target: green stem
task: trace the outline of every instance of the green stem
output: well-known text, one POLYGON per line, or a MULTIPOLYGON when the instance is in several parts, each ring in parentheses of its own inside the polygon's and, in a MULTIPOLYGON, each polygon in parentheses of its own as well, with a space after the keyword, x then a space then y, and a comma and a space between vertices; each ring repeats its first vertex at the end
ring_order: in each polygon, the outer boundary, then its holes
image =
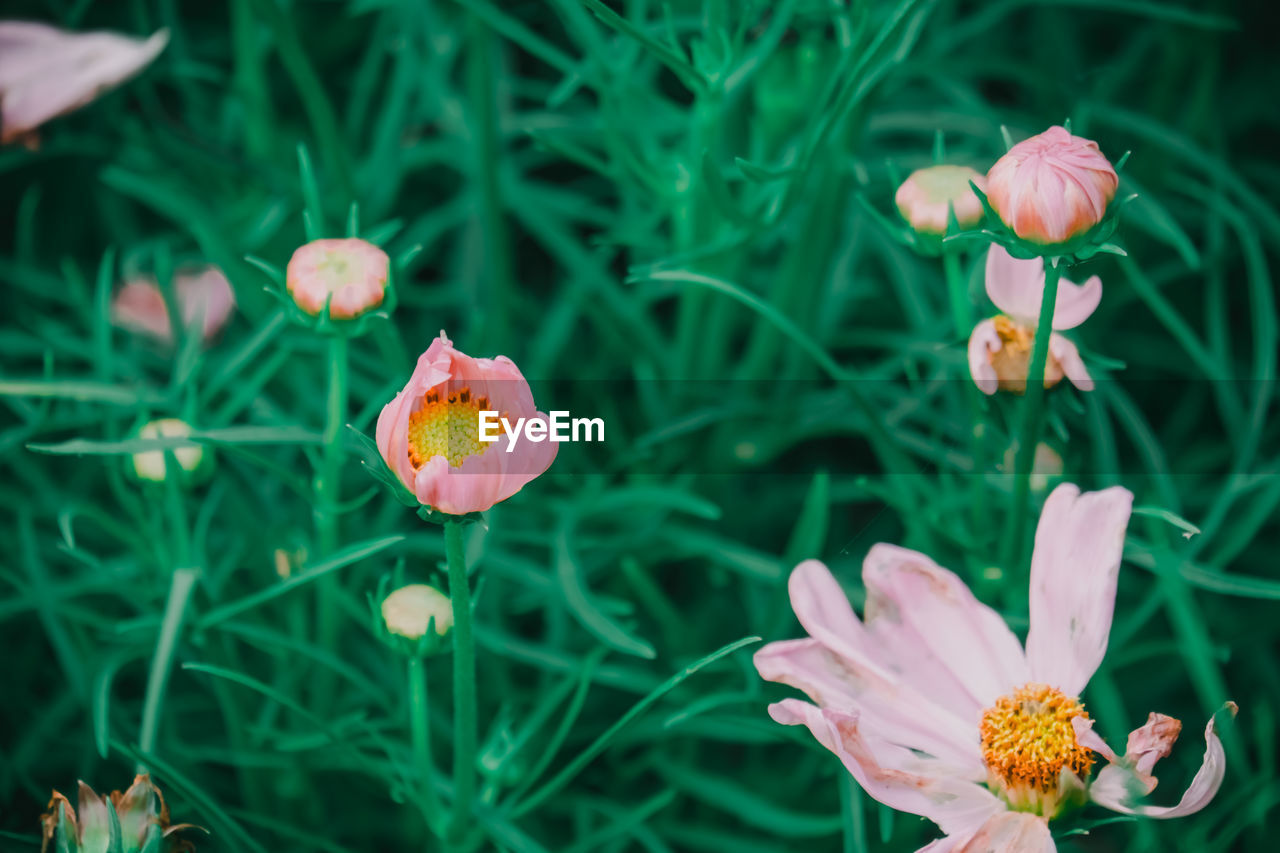
POLYGON ((1028 373, 1020 432, 1016 446, 1014 486, 1004 564, 1009 567, 1019 558, 1025 538, 1024 530, 1035 452, 1044 423, 1044 384, 1056 297, 1061 272, 1057 258, 1045 258, 1045 280, 1040 311, 1028 373))
POLYGON ((956 336, 966 341, 972 330, 974 321, 968 291, 967 282, 961 267, 959 253, 953 248, 944 248, 942 255, 956 336))
POLYGON ((428 823, 432 830, 439 834, 438 822, 441 811, 433 785, 435 770, 430 741, 426 672, 423 659, 413 655, 408 662, 408 682, 410 723, 414 763, 419 778, 422 807, 428 823))
POLYGON ((465 834, 470 816, 475 787, 475 761, 477 737, 475 650, 472 629, 471 599, 465 559, 462 521, 450 519, 444 524, 446 552, 449 576, 449 588, 454 618, 453 632, 454 672, 454 752, 453 760, 454 806, 449 836, 456 844, 465 834))
MULTIPOLYGON (((347 418, 348 376, 348 341, 344 336, 334 334, 329 339, 328 364, 328 388, 326 422, 323 438, 323 457, 315 484, 318 544, 321 558, 329 556, 338 548, 341 474, 344 452, 342 432, 347 418)), ((334 572, 317 581, 317 604, 316 621, 321 649, 332 652, 337 647, 338 579, 334 572)), ((323 671, 318 677, 316 692, 324 707, 333 679, 323 671)))
MULTIPOLYGON (((139 740, 139 749, 142 754, 154 754, 156 737, 168 679, 184 615, 198 575, 198 568, 181 568, 173 572, 167 603, 148 677, 139 740)), ((139 772, 145 772, 146 768, 139 764, 139 772)))

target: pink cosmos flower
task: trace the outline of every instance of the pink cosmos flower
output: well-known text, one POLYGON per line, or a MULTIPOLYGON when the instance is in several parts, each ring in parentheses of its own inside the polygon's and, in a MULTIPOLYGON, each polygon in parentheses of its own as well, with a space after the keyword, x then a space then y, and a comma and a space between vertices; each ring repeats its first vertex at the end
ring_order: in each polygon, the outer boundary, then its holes
POLYGON ((833 576, 818 560, 801 563, 790 576, 792 607, 810 637, 769 644, 754 656, 761 677, 802 689, 816 705, 790 698, 770 706, 771 717, 782 724, 805 724, 822 745, 833 751, 871 797, 891 807, 923 816, 940 826, 946 837, 921 849, 933 853, 1052 853, 1055 849, 1047 821, 1086 798, 1119 812, 1171 818, 1199 811, 1215 796, 1225 774, 1225 754, 1211 719, 1205 731, 1207 746, 1202 766, 1176 807, 1158 807, 1136 802, 1156 785, 1152 767, 1170 750, 1180 727, 1175 719, 1155 714, 1130 736, 1125 756, 1116 755, 1092 730, 1093 721, 1078 698, 1104 656, 1113 615, 1117 578, 1133 495, 1120 487, 1084 494, 1064 483, 1047 498, 1036 534, 1030 581, 1030 628, 1024 648, 997 612, 978 601, 959 578, 922 554, 887 544, 875 544, 864 561, 865 620, 859 620, 833 576), (1109 762, 1090 783, 1096 752, 1109 762))
POLYGON ((161 30, 144 40, 107 32, 73 33, 40 23, 17 21, 0 21, 0 145, 21 139, 34 140, 34 130, 49 120, 78 108, 137 74, 157 57, 167 44, 168 31, 161 30))
MULTIPOLYGON (((175 297, 185 326, 193 329, 197 327, 205 341, 212 339, 227 322, 235 306, 234 292, 225 275, 217 267, 209 266, 193 270, 179 271, 174 278, 175 297)), ((151 278, 138 278, 126 283, 111 301, 111 320, 118 326, 166 344, 172 344, 172 330, 167 305, 158 284, 151 278)))
POLYGON ((287 265, 286 276, 288 292, 303 310, 314 315, 320 314, 329 303, 329 316, 336 319, 351 319, 382 304, 389 274, 390 260, 382 249, 366 241, 356 238, 314 240, 297 249, 287 265))
POLYGON ((1063 127, 1056 126, 1013 146, 988 172, 987 200, 1006 225, 1025 241, 1045 245, 1062 243, 1089 230, 1100 222, 1118 187, 1118 176, 1095 142, 1073 135, 1063 127))
POLYGON ((457 351, 443 332, 420 357, 406 387, 381 411, 376 428, 376 443, 385 461, 421 503, 451 516, 483 511, 515 494, 526 484, 546 471, 556 456, 558 444, 552 441, 534 441, 522 436, 512 442, 499 426, 497 442, 480 441, 480 412, 493 412, 518 431, 518 419, 547 424, 547 416, 536 409, 531 390, 516 365, 508 357, 474 358, 457 351))
POLYGON ((895 194, 895 202, 901 214, 917 232, 943 236, 947 229, 949 208, 954 206, 957 223, 964 229, 979 223, 985 213, 982 204, 970 186, 970 180, 985 192, 987 178, 971 168, 953 165, 937 165, 915 171, 904 181, 895 194))
MULTIPOLYGON (((985 284, 988 296, 1004 314, 979 322, 971 334, 968 349, 971 376, 982 392, 989 395, 1001 389, 1020 394, 1024 392, 1045 283, 1044 261, 1040 258, 1016 259, 1000 246, 992 245, 987 254, 985 284)), ((1095 311, 1101 299, 1102 285, 1098 276, 1092 276, 1082 286, 1060 278, 1054 309, 1053 330, 1067 330, 1080 325, 1095 311)), ((1049 360, 1046 367, 1045 388, 1052 387, 1065 376, 1081 391, 1093 390, 1093 382, 1074 343, 1053 331, 1049 343, 1049 360)))

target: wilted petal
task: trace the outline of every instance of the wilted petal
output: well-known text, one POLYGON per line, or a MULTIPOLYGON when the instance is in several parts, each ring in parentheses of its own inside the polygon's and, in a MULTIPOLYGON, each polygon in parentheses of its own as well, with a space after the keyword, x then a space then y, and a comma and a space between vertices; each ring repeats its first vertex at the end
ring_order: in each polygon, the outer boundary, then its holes
POLYGON ((976 385, 984 394, 991 395, 995 394, 999 386, 999 377, 991 361, 991 354, 1000 350, 1002 346, 1002 341, 993 319, 985 319, 975 326, 968 343, 968 357, 971 376, 976 385))
POLYGON ((1057 849, 1045 819, 1030 813, 1018 812, 1005 812, 991 817, 967 843, 953 848, 954 853, 1054 853, 1057 849))
POLYGON ((0 24, 0 143, 8 143, 30 133, 48 120, 76 109, 135 75, 155 59, 167 44, 168 31, 162 30, 144 40, 107 32, 72 33, 39 23, 3 20, 0 24))
POLYGON ((887 742, 863 730, 857 715, 823 709, 799 700, 789 699, 769 706, 774 721, 788 725, 805 724, 824 747, 834 752, 867 793, 878 801, 895 809, 923 816, 937 824, 949 835, 964 835, 972 832, 992 816, 1006 810, 1005 804, 983 786, 956 776, 944 762, 919 757, 910 750, 887 742))
MULTIPOLYGON (((1192 814, 1204 808, 1218 792, 1225 775, 1225 753, 1216 730, 1216 721, 1211 718, 1205 729, 1206 749, 1201 767, 1177 804, 1170 807, 1138 805, 1134 802, 1150 791, 1146 779, 1154 787, 1155 779, 1138 773, 1136 767, 1137 761, 1144 761, 1149 768, 1172 746, 1167 725, 1161 732, 1161 724, 1152 725, 1152 720, 1130 735, 1130 745, 1139 747, 1139 751, 1132 757, 1127 755, 1124 762, 1111 764, 1101 770, 1089 789, 1091 800, 1117 812, 1161 819, 1180 817, 1192 814)), ((1237 709, 1234 703, 1227 703, 1226 709, 1234 716, 1237 709)))
POLYGON ((1030 577, 1030 625, 1026 647, 1031 679, 1054 686, 1069 695, 1079 695, 1105 655, 1113 614, 1117 579, 1133 496, 1121 486, 1083 494, 1071 483, 1057 486, 1046 501, 1037 527, 1030 577))
POLYGON ((973 739, 974 728, 936 705, 928 698, 895 680, 893 676, 867 663, 865 659, 845 657, 830 649, 817 639, 807 638, 772 643, 759 650, 752 659, 762 678, 800 689, 821 707, 859 715, 866 729, 892 743, 913 748, 954 764, 958 772, 975 781, 985 779, 986 771, 973 739))
POLYGON ((809 635, 835 655, 837 668, 857 704, 866 703, 871 716, 867 723, 885 722, 887 729, 878 735, 894 738, 896 742, 981 769, 979 752, 973 734, 977 716, 970 709, 944 705, 934 692, 920 692, 899 668, 904 650, 894 650, 883 635, 872 635, 855 615, 842 588, 824 564, 814 559, 800 563, 789 577, 789 593, 796 616, 809 635), (904 714, 901 709, 910 707, 911 711, 904 714))
POLYGON ((1050 355, 1050 363, 1056 361, 1062 374, 1081 391, 1092 391, 1095 386, 1091 376, 1087 370, 1074 343, 1062 335, 1052 333, 1050 339, 1049 347, 1050 355))
POLYGON ((892 545, 876 544, 864 560, 863 577, 868 591, 867 620, 897 626, 895 642, 937 661, 959 681, 973 701, 974 722, 979 711, 1016 686, 1027 682, 1027 664, 1019 641, 999 614, 976 599, 964 582, 923 554, 892 545))

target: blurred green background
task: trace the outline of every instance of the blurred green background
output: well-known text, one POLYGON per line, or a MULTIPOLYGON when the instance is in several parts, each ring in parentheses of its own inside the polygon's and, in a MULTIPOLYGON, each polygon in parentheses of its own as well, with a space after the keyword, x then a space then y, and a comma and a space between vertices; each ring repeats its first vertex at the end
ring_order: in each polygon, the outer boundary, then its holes
MULTIPOLYGON (((241 676, 175 668, 151 765, 176 817, 211 829, 200 850, 384 850, 427 845, 420 814, 400 800, 410 777, 402 663, 373 636, 365 598, 399 559, 414 579, 439 578, 441 533, 375 490, 352 447, 344 471, 338 645, 315 645, 310 585, 279 591, 277 550, 317 567, 310 462, 326 418, 324 342, 284 322, 249 254, 282 267, 303 238, 299 145, 314 164, 326 234, 343 234, 350 208, 395 258, 421 245, 399 281, 399 307, 352 346, 350 423, 365 433, 440 328, 466 353, 511 356, 530 380, 540 407, 606 418, 606 443, 564 447, 554 467, 467 534, 478 577, 482 766, 490 799, 476 811, 489 850, 909 851, 938 836, 934 826, 871 802, 812 739, 771 723, 763 706, 789 691, 759 682, 745 649, 691 676, 608 741, 608 749, 527 814, 505 809, 510 791, 538 791, 647 693, 685 665, 742 636, 797 637, 784 585, 790 566, 806 556, 826 560, 859 605, 861 557, 878 540, 919 548, 962 575, 1021 632, 1026 624, 1026 553, 999 563, 1009 483, 1000 470, 1017 399, 974 400, 940 265, 895 242, 872 211, 891 217, 895 177, 932 161, 940 131, 947 160, 985 170, 1003 151, 1002 124, 1016 140, 1068 119, 1114 161, 1131 149, 1119 192, 1138 192, 1120 227, 1128 258, 1101 257, 1069 275, 1103 277, 1102 307, 1075 335, 1100 388, 1049 392, 1050 436, 1070 480, 1088 489, 1117 484, 1201 529, 1196 537, 1150 515, 1132 522, 1108 658, 1084 696, 1112 744, 1156 709, 1187 724, 1158 793, 1170 802, 1199 765, 1201 722, 1227 698, 1242 709, 1227 738, 1228 780, 1208 811, 1167 825, 1123 821, 1059 839, 1060 850, 1266 850, 1274 847, 1280 630, 1280 431, 1275 420, 1277 335, 1272 266, 1280 255, 1280 76, 1266 4, 1125 0, 958 2, 474 0, 9 2, 1 16, 144 36, 167 26, 171 44, 142 77, 44 128, 39 149, 0 149, 0 463, 0 650, 0 848, 33 849, 50 788, 125 788, 135 761, 143 688, 179 547, 201 571, 176 659, 241 676), (109 325, 105 300, 125 277, 199 262, 220 265, 233 283, 240 310, 217 341, 166 352, 109 325), (247 428, 218 446, 215 477, 197 489, 156 494, 124 479, 119 443, 145 418, 174 415, 205 429, 247 428), (311 704, 316 678, 339 685, 323 708, 311 704), (236 610, 264 589, 282 593, 236 610)), ((449 657, 429 662, 436 739, 447 757, 449 657)), ((989 316, 979 254, 963 258, 978 316, 989 316)))

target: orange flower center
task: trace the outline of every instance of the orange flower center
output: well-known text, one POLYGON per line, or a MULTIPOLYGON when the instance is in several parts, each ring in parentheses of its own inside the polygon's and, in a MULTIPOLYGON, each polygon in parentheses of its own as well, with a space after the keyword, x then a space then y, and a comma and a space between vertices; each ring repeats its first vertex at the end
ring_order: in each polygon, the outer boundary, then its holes
POLYGON ((1064 769, 1083 780, 1089 776, 1094 760, 1092 752, 1078 744, 1071 721, 1074 717, 1089 717, 1080 699, 1068 696, 1058 689, 1044 684, 1029 683, 998 699, 994 705, 983 712, 980 728, 983 759, 988 769, 990 786, 1000 791, 1014 809, 1052 816, 1059 812, 1063 797, 1071 793, 1060 790, 1064 769))
MULTIPOLYGON (((1003 315, 993 318, 994 327, 1001 340, 1001 349, 989 355, 989 360, 997 375, 999 388, 1019 395, 1025 392, 1027 379, 1034 340, 1035 330, 1022 325, 1003 315)), ((1063 378, 1063 371, 1057 359, 1049 352, 1045 373, 1045 388, 1051 388, 1063 378)))
POLYGON ((469 388, 465 387, 445 394, 435 388, 423 397, 419 408, 410 415, 408 431, 408 452, 413 468, 418 469, 435 456, 444 456, 451 467, 458 467, 470 456, 484 454, 493 444, 479 441, 479 412, 492 409, 486 396, 473 397, 469 388))

